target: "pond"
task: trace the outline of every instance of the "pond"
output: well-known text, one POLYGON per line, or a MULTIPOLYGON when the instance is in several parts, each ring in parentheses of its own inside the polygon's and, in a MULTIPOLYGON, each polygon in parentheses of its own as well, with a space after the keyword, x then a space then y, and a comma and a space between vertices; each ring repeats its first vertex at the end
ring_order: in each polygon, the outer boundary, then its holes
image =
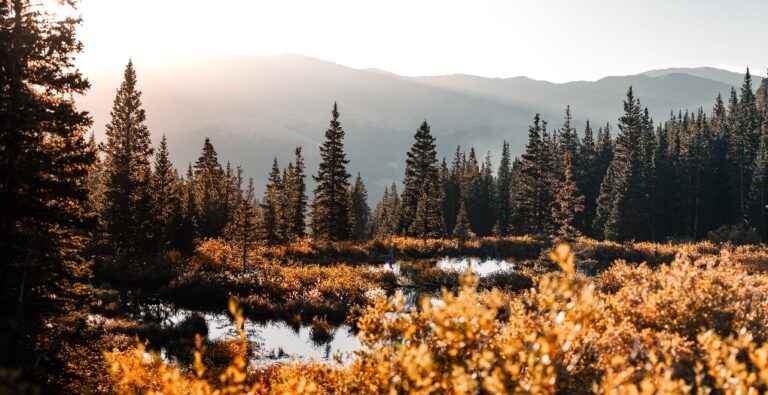
MULTIPOLYGON (((313 359, 327 362, 332 361, 335 354, 340 353, 343 357, 348 358, 352 352, 360 348, 360 343, 351 325, 343 324, 332 329, 328 340, 318 341, 312 338, 310 324, 290 324, 284 321, 271 321, 261 322, 246 318, 244 324, 247 340, 257 346, 253 362, 258 364, 284 361, 296 358, 313 359)), ((192 314, 197 314, 204 318, 208 328, 207 339, 212 340, 235 339, 237 335, 234 323, 230 315, 224 312, 197 311, 177 308, 167 318, 167 324, 177 325, 192 314)))
MULTIPOLYGON (((352 353, 360 348, 361 344, 354 329, 348 324, 342 324, 331 328, 330 335, 322 340, 313 339, 311 325, 307 323, 291 323, 279 320, 262 321, 246 318, 244 325, 248 341, 256 346, 252 364, 267 364, 291 360, 292 358, 312 359, 325 362, 332 362, 336 354, 342 355, 342 361, 349 360, 352 353)), ((212 341, 237 338, 237 334, 231 317, 224 309, 215 311, 182 308, 166 303, 136 303, 132 316, 135 320, 159 322, 164 328, 172 328, 191 316, 196 315, 204 319, 207 327, 207 338, 212 341)), ((418 261, 419 265, 445 270, 465 272, 469 269, 481 277, 497 272, 515 270, 515 263, 507 260, 472 258, 442 258, 435 260, 426 260, 418 261)), ((423 287, 409 283, 411 272, 408 268, 414 263, 410 261, 395 261, 390 263, 370 265, 374 268, 392 271, 405 279, 408 285, 401 289, 403 293, 407 307, 418 307, 420 300, 425 297, 435 300, 441 291, 437 289, 423 287)))
POLYGON ((403 270, 403 266, 410 262, 424 262, 433 267, 445 270, 453 270, 461 272, 465 272, 470 268, 475 275, 482 277, 497 272, 504 271, 515 270, 516 266, 515 262, 511 260, 496 259, 490 258, 474 258, 470 257, 464 258, 459 258, 446 257, 435 260, 405 261, 393 261, 381 264, 380 267, 408 278, 411 273, 407 270, 403 270))

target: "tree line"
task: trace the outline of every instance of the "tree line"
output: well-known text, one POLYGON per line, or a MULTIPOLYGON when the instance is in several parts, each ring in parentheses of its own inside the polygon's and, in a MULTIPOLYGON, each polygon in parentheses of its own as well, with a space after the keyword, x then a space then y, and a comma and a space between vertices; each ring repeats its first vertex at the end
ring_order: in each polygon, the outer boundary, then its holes
POLYGON ((458 146, 449 165, 445 158, 438 160, 436 141, 426 120, 416 130, 413 144, 407 153, 401 193, 393 182, 372 211, 361 174, 352 180, 343 144, 344 133, 336 103, 320 150, 321 162, 313 178, 316 184, 311 202, 307 194, 305 167, 301 147, 296 148, 293 161, 281 168, 275 157, 262 198, 256 198, 252 179, 245 183, 241 168, 221 164, 210 140, 205 138, 199 159, 181 176, 170 162, 166 138, 162 138, 156 152, 152 149, 132 63, 128 64, 114 103, 102 157, 91 174, 92 206, 101 217, 102 251, 116 259, 141 261, 169 248, 190 252, 198 239, 222 237, 242 246, 243 260, 254 244, 275 245, 310 236, 319 240, 339 241, 404 236, 421 238, 526 235, 571 240, 580 235, 617 241, 634 240, 698 239, 723 226, 755 229, 763 239, 768 235, 766 212, 768 177, 768 114, 765 82, 754 92, 748 70, 739 94, 732 88, 727 106, 719 94, 709 115, 704 111, 671 113, 669 119, 656 125, 630 86, 614 139, 610 123, 593 130, 589 120, 581 133, 573 126, 571 108, 566 108, 562 124, 553 130, 538 114, 532 120, 524 153, 512 159, 509 143, 503 142, 499 164, 495 169, 489 152, 481 158, 472 147, 467 153, 458 146))

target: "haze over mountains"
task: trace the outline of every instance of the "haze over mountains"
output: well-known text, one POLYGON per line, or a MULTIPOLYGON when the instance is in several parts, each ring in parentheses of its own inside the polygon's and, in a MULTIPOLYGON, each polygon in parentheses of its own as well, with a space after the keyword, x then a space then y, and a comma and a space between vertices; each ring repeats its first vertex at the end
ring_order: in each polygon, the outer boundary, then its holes
MULTIPOLYGON (((490 149, 495 163, 503 140, 509 141, 514 155, 522 154, 527 138, 527 127, 536 112, 540 112, 552 131, 561 125, 565 107, 570 103, 577 127, 582 131, 586 119, 590 120, 595 130, 606 122, 615 123, 622 110, 622 100, 630 84, 657 122, 665 121, 671 111, 704 108, 708 113, 719 91, 726 97, 732 85, 739 86, 744 75, 714 68, 681 68, 654 70, 637 75, 608 77, 595 81, 578 81, 559 84, 520 77, 500 79, 457 74, 426 77, 405 77, 374 69, 361 70, 298 55, 266 56, 227 55, 184 62, 177 68, 135 65, 150 129, 156 142, 163 132, 167 135, 174 162, 181 172, 198 157, 205 136, 210 136, 221 160, 243 165, 247 177, 253 177, 257 185, 263 185, 273 157, 277 156, 282 166, 291 160, 294 146, 303 145, 309 174, 315 173, 319 156, 318 148, 328 124, 333 101, 338 102, 346 135, 345 145, 352 173, 361 172, 367 184, 371 201, 378 200, 385 185, 402 179, 405 154, 421 121, 427 118, 438 141, 438 150, 449 162, 457 145, 474 146, 481 158, 490 149)), ((122 79, 122 69, 94 71, 88 74, 93 86, 88 95, 79 100, 80 107, 92 112, 97 138, 102 139, 116 89, 122 79)), ((756 89, 761 78, 755 77, 752 84, 756 89)))

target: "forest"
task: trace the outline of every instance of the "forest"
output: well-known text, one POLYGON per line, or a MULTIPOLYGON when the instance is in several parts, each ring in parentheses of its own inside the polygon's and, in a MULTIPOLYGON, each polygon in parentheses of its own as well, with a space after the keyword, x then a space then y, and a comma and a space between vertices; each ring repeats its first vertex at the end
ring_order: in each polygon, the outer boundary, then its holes
POLYGON ((428 119, 415 126, 413 143, 406 155, 403 178, 388 188, 371 208, 363 174, 351 174, 344 144, 343 103, 329 103, 329 121, 321 146, 297 146, 288 164, 273 161, 262 197, 240 166, 219 158, 212 140, 206 137, 195 163, 173 163, 165 135, 153 146, 134 62, 128 61, 106 126, 95 125, 73 98, 88 91, 89 81, 73 64, 83 47, 76 37, 79 18, 60 19, 32 1, 0 0, 0 317, 0 394, 65 393, 171 394, 352 393, 724 393, 768 392, 768 217, 768 82, 754 86, 748 68, 742 85, 714 98, 711 109, 678 110, 657 123, 629 85, 620 118, 576 131, 569 106, 552 125, 537 114, 532 118, 523 155, 513 157, 508 142, 501 142, 501 159, 458 146, 452 156, 440 158, 428 119), (308 170, 303 159, 307 150, 320 150, 320 167, 308 170), (286 351, 293 336, 304 342, 296 351, 286 351), (98 142, 94 130, 103 128, 106 138, 98 142))

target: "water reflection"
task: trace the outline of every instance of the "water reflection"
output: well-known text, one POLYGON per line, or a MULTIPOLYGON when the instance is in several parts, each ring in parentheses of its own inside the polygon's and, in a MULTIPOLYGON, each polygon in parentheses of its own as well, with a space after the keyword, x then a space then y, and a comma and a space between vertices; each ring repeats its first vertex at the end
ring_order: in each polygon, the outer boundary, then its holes
MULTIPOLYGON (((347 357, 352 352, 360 348, 360 342, 349 325, 343 324, 333 329, 329 341, 319 342, 312 339, 310 326, 306 324, 298 324, 292 325, 283 321, 274 321, 260 322, 246 318, 244 328, 247 336, 247 340, 257 345, 255 358, 256 362, 276 361, 293 358, 314 359, 324 361, 331 361, 337 352, 347 357)), ((175 325, 191 314, 200 314, 205 320, 208 327, 208 340, 232 339, 237 337, 235 326, 230 316, 224 313, 197 311, 182 309, 176 309, 174 313, 168 317, 168 322, 175 325)))

